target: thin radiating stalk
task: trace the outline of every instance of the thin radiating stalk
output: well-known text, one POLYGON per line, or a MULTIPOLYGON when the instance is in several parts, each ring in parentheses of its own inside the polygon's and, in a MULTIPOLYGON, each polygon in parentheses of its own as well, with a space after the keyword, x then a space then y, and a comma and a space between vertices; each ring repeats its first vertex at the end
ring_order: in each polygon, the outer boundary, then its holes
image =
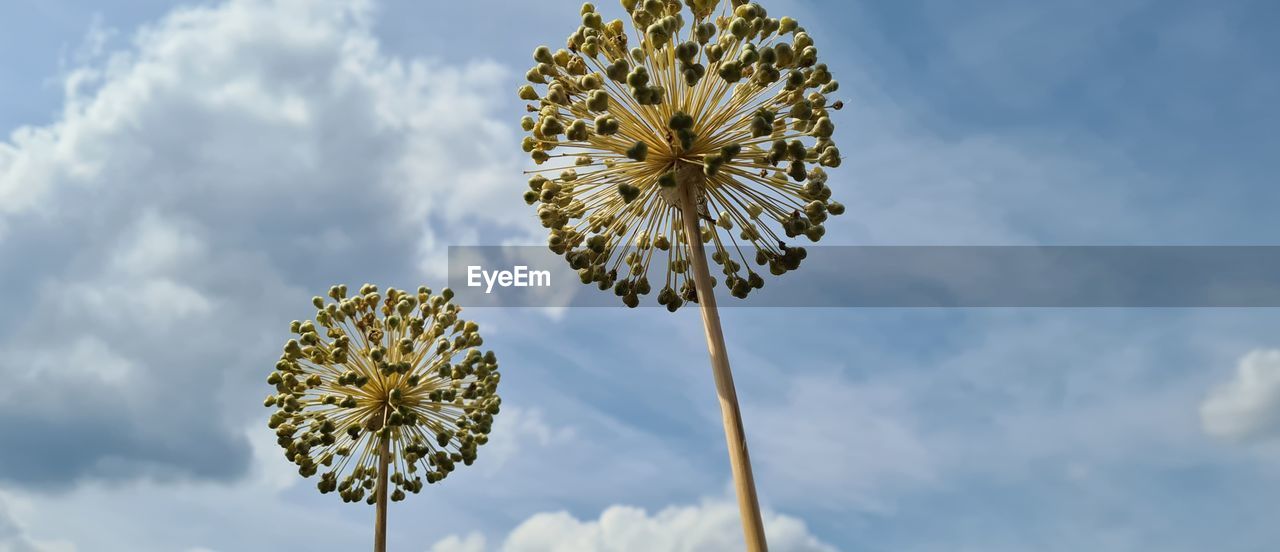
MULTIPOLYGON (((766 552, 767 546, 747 444, 732 374, 711 281, 711 276, 698 230, 697 205, 692 177, 685 177, 681 185, 681 207, 686 239, 692 261, 699 309, 701 313, 724 429, 734 483, 747 549, 751 552, 766 552)), ((689 170, 681 173, 688 176, 689 170)))

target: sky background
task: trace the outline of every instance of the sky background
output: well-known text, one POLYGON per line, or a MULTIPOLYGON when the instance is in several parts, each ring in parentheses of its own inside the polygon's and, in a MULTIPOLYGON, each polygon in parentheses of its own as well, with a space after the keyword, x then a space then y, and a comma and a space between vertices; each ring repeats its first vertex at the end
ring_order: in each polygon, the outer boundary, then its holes
MULTIPOLYGON (((309 298, 337 283, 409 287, 442 282, 447 245, 543 244, 536 218, 520 198, 527 161, 518 147, 523 106, 514 96, 536 44, 560 45, 577 24, 578 2, 256 0, 208 2, 16 0, 0 8, 0 552, 353 550, 369 545, 373 509, 345 504, 296 476, 266 428, 265 383, 291 320, 310 315, 309 298)), ((1270 551, 1280 539, 1280 313, 1273 309, 735 309, 723 316, 772 548, 781 552, 1270 551)), ((1278 244, 1280 76, 1273 67, 1280 5, 1270 2, 924 0, 897 2, 767 1, 771 15, 793 15, 810 31, 841 86, 837 139, 846 158, 829 183, 849 213, 829 225, 826 243, 915 245, 1187 245, 1278 244)), ((391 508, 391 549, 408 551, 718 551, 742 546, 717 408, 697 311, 582 309, 567 311, 468 310, 503 363, 503 410, 477 464, 391 508)), ((614 2, 600 3, 607 16, 622 16, 614 2)))

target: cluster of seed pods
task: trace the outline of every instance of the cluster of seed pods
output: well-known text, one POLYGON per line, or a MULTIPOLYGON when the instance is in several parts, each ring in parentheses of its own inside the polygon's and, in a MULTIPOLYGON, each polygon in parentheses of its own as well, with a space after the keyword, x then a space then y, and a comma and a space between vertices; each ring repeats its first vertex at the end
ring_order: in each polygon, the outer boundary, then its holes
POLYGON ((788 239, 821 240, 829 216, 842 214, 845 206, 832 200, 826 170, 841 165, 830 114, 843 105, 828 98, 838 87, 808 33, 791 17, 772 18, 761 5, 734 0, 621 0, 630 24, 619 19, 606 22, 592 3, 581 7, 581 24, 561 49, 539 46, 518 97, 529 102, 523 147, 538 167, 530 172, 525 201, 537 207, 540 221, 549 231, 548 246, 575 267, 583 283, 611 289, 630 307, 655 290, 658 303, 673 311, 696 297, 677 189, 695 186, 701 244, 713 248, 711 259, 720 267, 731 295, 742 298, 765 283, 758 270, 780 275, 798 267, 807 254, 802 246, 787 244, 788 239), (662 274, 649 281, 653 264, 662 274))
POLYGON ((383 444, 389 453, 390 500, 398 501, 448 476, 459 464, 470 465, 476 460, 477 448, 486 443, 501 401, 496 392, 500 377, 495 353, 478 349, 483 343, 475 323, 458 318, 459 307, 449 302, 453 293, 447 289, 437 296, 423 286, 413 293, 391 288, 384 294, 368 283, 351 297, 345 285, 332 286, 327 297, 314 297, 315 321, 293 321, 290 329, 298 337, 288 340, 267 383, 276 388, 263 404, 277 409, 268 420, 285 455, 305 478, 320 474, 317 486, 322 493, 337 492, 346 502, 373 502, 383 444))

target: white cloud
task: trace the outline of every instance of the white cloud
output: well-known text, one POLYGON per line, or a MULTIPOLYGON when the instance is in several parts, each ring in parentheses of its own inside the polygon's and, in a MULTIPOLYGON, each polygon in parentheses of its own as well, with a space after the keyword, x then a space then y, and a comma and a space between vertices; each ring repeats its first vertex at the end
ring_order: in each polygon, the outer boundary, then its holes
MULTIPOLYGON (((742 549, 744 545, 738 511, 736 503, 714 499, 698 505, 668 507, 651 515, 641 508, 618 505, 607 507, 596 520, 581 520, 566 512, 550 512, 533 515, 513 529, 494 551, 503 552, 716 552, 742 549)), ((785 515, 766 513, 764 521, 771 549, 780 552, 834 552, 834 548, 822 542, 810 533, 803 521, 785 515)), ((429 552, 484 552, 487 540, 482 536, 474 533, 464 536, 449 536, 433 545, 429 552)))
POLYGON ((0 496, 0 552, 76 552, 76 547, 69 543, 61 541, 47 541, 34 539, 28 535, 25 527, 12 516, 5 497, 0 496))
POLYGON ((1280 428, 1280 350, 1255 350, 1239 359, 1234 377, 1211 391, 1200 406, 1201 423, 1208 434, 1227 439, 1243 441, 1273 437, 1280 428))
POLYGON ((509 98, 502 66, 458 57, 435 61, 388 56, 372 33, 371 3, 360 0, 230 0, 222 3, 177 9, 136 33, 125 49, 111 50, 111 32, 96 26, 64 75, 64 109, 51 125, 18 128, 0 146, 0 265, 24 268, 1 276, 0 375, 24 375, 0 395, 0 415, 23 421, 0 429, 0 437, 21 453, 0 457, 0 478, 28 485, 68 484, 77 479, 156 475, 227 478, 245 474, 251 451, 239 428, 263 415, 256 399, 290 320, 312 314, 307 300, 333 283, 440 286, 443 243, 506 238, 537 226, 519 197, 521 159, 513 125, 496 117, 498 98, 509 98), (67 430, 82 440, 77 458, 47 463, 54 451, 42 436, 67 430), (73 363, 76 370, 35 370, 21 358, 73 363))
POLYGON ((575 430, 567 427, 553 427, 546 422, 541 411, 534 408, 527 409, 505 405, 499 416, 495 418, 492 436, 484 451, 486 459, 483 469, 490 473, 497 472, 518 454, 526 454, 535 449, 544 449, 566 443, 575 438, 575 430))
POLYGON ((452 535, 440 540, 429 549, 429 552, 485 552, 485 547, 486 539, 482 534, 476 533, 472 533, 464 536, 452 535))
MULTIPOLYGON (((0 387, 0 442, 0 485, 35 503, 29 534, 56 536, 99 549, 353 549, 368 543, 369 509, 320 495, 283 457, 265 423, 265 379, 292 320, 312 313, 308 300, 334 282, 441 286, 435 265, 444 246, 469 240, 501 243, 537 224, 519 196, 522 163, 513 121, 499 123, 498 113, 511 103, 503 67, 455 57, 440 62, 396 57, 380 51, 363 2, 235 0, 177 10, 134 36, 129 47, 71 71, 63 115, 51 125, 21 129, 0 146, 0 220, 8 234, 0 244, 0 267, 19 258, 24 270, 0 272, 0 375, 25 374, 17 383, 0 387), (49 368, 25 377, 34 366, 19 359, 48 357, 55 368, 79 349, 76 363, 118 378, 109 383, 49 368), (277 529, 318 525, 326 530, 301 536, 277 529), (190 524, 191 519, 218 519, 216 524, 190 524), (75 442, 77 455, 57 448, 75 442)), ((525 403, 512 392, 476 465, 394 508, 395 547, 433 542, 442 526, 494 531, 547 506, 579 500, 585 488, 648 503, 695 486, 700 466, 672 475, 663 468, 681 460, 661 438, 593 411, 575 419, 563 411, 577 399, 570 390, 525 403)), ((511 372, 512 391, 529 361, 503 352, 498 336, 486 334, 511 372)), ((517 315, 476 312, 502 321, 516 329, 527 320, 517 315)))

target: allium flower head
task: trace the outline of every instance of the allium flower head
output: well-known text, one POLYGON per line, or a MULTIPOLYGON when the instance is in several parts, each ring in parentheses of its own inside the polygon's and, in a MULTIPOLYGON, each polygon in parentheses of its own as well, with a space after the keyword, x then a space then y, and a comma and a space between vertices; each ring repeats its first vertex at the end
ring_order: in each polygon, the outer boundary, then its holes
POLYGON ((582 282, 613 290, 629 306, 637 306, 640 297, 657 290, 657 301, 673 311, 696 297, 682 226, 680 199, 688 185, 697 204, 701 242, 714 248, 712 260, 720 266, 732 295, 742 298, 765 283, 756 269, 778 275, 797 268, 806 254, 803 247, 787 245, 786 239, 821 240, 827 216, 843 214, 844 206, 832 200, 824 167, 837 167, 842 160, 833 140, 834 126, 828 112, 842 105, 827 98, 839 86, 819 57, 813 39, 792 17, 772 18, 761 5, 737 0, 621 0, 630 22, 606 21, 591 3, 581 7, 581 23, 562 50, 541 46, 533 51, 534 65, 517 94, 530 103, 521 127, 529 133, 522 146, 540 167, 532 172, 525 198, 550 232, 548 246, 578 270, 582 282), (655 263, 663 273, 651 284, 648 273, 655 263))
POLYGON ((355 296, 348 297, 346 285, 332 286, 328 298, 314 297, 315 321, 292 321, 291 331, 299 336, 289 340, 267 381, 277 392, 265 398, 265 406, 278 408, 269 421, 287 458, 296 464, 302 476, 321 475, 317 486, 322 493, 338 492, 347 503, 364 499, 373 505, 380 449, 386 443, 390 466, 391 500, 398 501, 423 489, 423 482, 434 483, 445 478, 459 464, 470 465, 476 458, 477 447, 484 444, 501 401, 495 392, 500 378, 494 352, 481 352, 482 339, 475 323, 458 319, 459 308, 450 302, 451 290, 433 296, 425 286, 412 293, 391 288, 381 295, 377 287, 366 283, 355 296))

